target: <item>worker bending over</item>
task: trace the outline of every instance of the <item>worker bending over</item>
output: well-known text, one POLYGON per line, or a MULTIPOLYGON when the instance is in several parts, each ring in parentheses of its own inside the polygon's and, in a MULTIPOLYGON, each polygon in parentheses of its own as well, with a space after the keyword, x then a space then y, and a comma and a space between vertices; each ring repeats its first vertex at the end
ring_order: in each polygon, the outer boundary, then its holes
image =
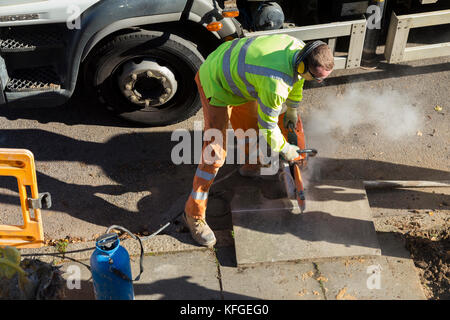
MULTIPOLYGON (((302 98, 304 80, 314 80, 320 82, 330 74, 334 66, 334 57, 329 47, 323 41, 316 41, 306 44, 299 40, 288 35, 269 35, 250 38, 237 39, 223 43, 207 57, 195 77, 201 100, 204 117, 204 130, 216 129, 221 131, 223 139, 204 141, 201 159, 194 177, 192 191, 185 205, 184 220, 195 241, 201 245, 211 247, 216 243, 215 235, 206 222, 205 217, 209 189, 220 167, 224 164, 226 156, 226 130, 230 121, 234 130, 240 129, 244 130, 253 129, 260 131, 273 152, 279 152, 285 160, 292 161, 299 157, 297 145, 289 144, 281 132, 279 125, 288 127, 290 123, 296 126, 298 120, 297 109, 302 98), (281 115, 284 103, 288 110, 281 115), (214 154, 213 159, 207 159, 207 154, 214 154)), ((257 165, 244 164, 238 171, 244 176, 257 176, 261 167, 257 165)))

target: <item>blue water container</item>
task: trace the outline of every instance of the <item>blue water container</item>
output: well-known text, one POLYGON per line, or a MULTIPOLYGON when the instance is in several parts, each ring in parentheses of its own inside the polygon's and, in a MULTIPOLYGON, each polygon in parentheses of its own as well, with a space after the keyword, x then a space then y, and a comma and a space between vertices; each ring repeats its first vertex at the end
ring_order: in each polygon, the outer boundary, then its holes
POLYGON ((120 245, 120 241, 116 233, 107 233, 96 239, 96 248, 91 257, 90 262, 96 300, 134 300, 134 293, 131 271, 130 259, 127 250, 120 245))

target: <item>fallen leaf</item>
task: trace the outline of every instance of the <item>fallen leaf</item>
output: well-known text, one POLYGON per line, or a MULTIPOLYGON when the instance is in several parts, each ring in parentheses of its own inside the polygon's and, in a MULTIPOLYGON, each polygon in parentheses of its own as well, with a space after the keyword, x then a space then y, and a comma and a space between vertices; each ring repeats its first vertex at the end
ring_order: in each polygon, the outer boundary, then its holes
POLYGON ((440 112, 438 111, 442 111, 442 107, 438 105, 437 104, 434 108, 434 110, 440 112))
POLYGON ((315 291, 313 291, 313 294, 317 296, 320 295, 319 292, 315 291))
POLYGON ((320 281, 326 282, 329 280, 327 278, 323 276, 320 276, 315 280, 320 281))
POLYGON ((310 272, 305 273, 302 275, 302 279, 303 281, 308 277, 312 277, 314 274, 314 272, 312 271, 308 271, 310 272))
POLYGON ((299 296, 303 296, 308 293, 307 292, 307 291, 308 290, 304 289, 296 294, 299 296))
POLYGON ((352 296, 349 294, 346 295, 347 288, 345 286, 344 288, 340 290, 336 297, 337 300, 356 300, 356 297, 352 296))
POLYGON ((432 215, 433 217, 434 213, 433 211, 429 211, 428 213, 431 217, 432 215))
POLYGON ((345 287, 341 289, 336 296, 336 299, 339 300, 343 300, 343 298, 346 292, 347 288, 345 287))
POLYGON ((422 136, 423 134, 421 131, 417 131, 417 136, 422 136))

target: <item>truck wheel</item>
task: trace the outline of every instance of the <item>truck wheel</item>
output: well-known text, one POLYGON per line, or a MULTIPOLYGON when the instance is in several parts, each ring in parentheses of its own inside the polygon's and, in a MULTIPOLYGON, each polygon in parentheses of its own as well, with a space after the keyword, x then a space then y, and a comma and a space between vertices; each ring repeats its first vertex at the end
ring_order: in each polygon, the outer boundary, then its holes
POLYGON ((86 76, 94 88, 101 102, 105 104, 107 108, 121 117, 134 122, 151 126, 161 126, 180 122, 194 115, 201 106, 194 77, 204 59, 192 43, 177 36, 166 32, 151 31, 141 30, 141 31, 120 35, 112 39, 93 53, 92 57, 86 65, 86 76))

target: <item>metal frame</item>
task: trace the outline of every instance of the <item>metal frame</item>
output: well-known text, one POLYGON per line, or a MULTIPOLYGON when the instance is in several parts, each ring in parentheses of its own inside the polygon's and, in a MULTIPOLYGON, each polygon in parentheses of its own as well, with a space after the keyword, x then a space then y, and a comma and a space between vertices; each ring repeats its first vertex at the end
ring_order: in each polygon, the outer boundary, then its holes
POLYGON ((330 46, 333 51, 337 37, 350 36, 350 42, 347 56, 339 57, 335 57, 335 69, 346 69, 357 68, 360 66, 366 30, 366 20, 364 19, 349 21, 332 23, 292 28, 244 33, 246 37, 253 37, 262 35, 283 34, 288 34, 303 41, 322 39, 327 39, 330 46))
POLYGON ((450 23, 450 10, 441 10, 443 11, 438 11, 423 13, 398 16, 392 13, 391 19, 386 42, 385 53, 384 52, 386 60, 390 63, 397 63, 407 61, 417 60, 427 58, 432 58, 450 55, 450 42, 412 47, 406 47, 408 39, 409 32, 411 28, 431 26, 450 23))

